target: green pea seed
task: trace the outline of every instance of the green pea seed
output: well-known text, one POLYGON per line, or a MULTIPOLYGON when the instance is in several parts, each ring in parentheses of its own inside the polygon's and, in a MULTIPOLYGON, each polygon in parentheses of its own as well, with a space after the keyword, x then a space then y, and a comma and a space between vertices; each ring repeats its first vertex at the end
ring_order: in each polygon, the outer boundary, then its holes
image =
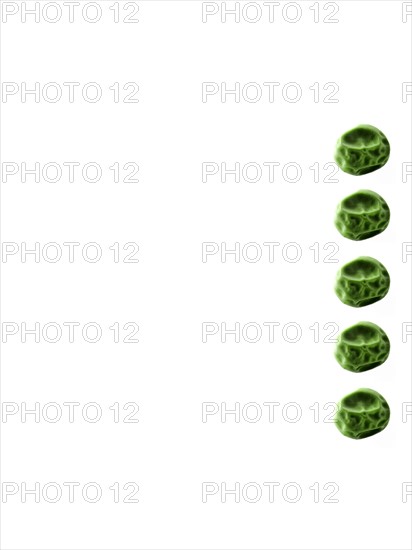
POLYGON ((345 304, 354 307, 363 307, 374 303, 384 298, 389 291, 390 281, 389 274, 384 266, 374 258, 366 257, 360 257, 346 264, 338 271, 335 288, 336 295, 345 304))
POLYGON ((389 159, 390 151, 390 145, 388 140, 384 134, 376 127, 369 125, 360 125, 355 128, 343 134, 338 141, 336 146, 335 159, 339 167, 345 172, 352 175, 363 175, 374 171, 384 166, 389 159))
POLYGON ((382 395, 371 389, 362 388, 348 395, 342 399, 338 405, 338 411, 335 417, 335 423, 340 432, 347 437, 355 439, 362 439, 376 434, 385 429, 389 422, 390 416, 390 409, 388 404, 382 395))
POLYGON ((361 322, 344 330, 339 336, 337 345, 335 351, 335 356, 339 364, 345 369, 357 373, 367 371, 382 365, 388 358, 390 350, 390 342, 385 332, 378 326, 369 322, 361 322))
POLYGON ((390 215, 389 207, 383 198, 375 192, 368 190, 361 190, 347 197, 338 205, 335 220, 335 225, 339 232, 345 237, 349 239, 358 241, 367 239, 379 234, 385 230, 389 223, 390 215))

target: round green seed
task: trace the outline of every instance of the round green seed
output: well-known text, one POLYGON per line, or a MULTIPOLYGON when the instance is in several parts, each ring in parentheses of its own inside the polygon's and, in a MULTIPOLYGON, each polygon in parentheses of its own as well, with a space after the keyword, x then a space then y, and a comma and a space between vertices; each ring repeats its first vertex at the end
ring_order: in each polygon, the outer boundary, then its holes
POLYGON ((376 127, 369 125, 360 125, 355 128, 343 134, 339 139, 336 146, 335 159, 339 167, 346 173, 357 176, 366 174, 374 171, 384 166, 389 159, 390 151, 390 145, 388 140, 384 134, 376 127))
POLYGON ((348 395, 342 399, 338 405, 338 411, 335 417, 335 423, 340 432, 346 436, 355 439, 362 439, 376 434, 385 429, 389 422, 390 416, 390 409, 388 404, 382 395, 371 389, 362 388, 348 395))
POLYGON ((335 351, 335 356, 338 362, 344 369, 357 373, 367 371, 382 365, 388 358, 390 350, 390 342, 388 337, 384 331, 378 326, 369 322, 361 322, 344 330, 339 336, 337 345, 335 351))
POLYGON ((388 205, 382 197, 373 191, 367 190, 361 190, 347 197, 338 205, 335 220, 335 225, 339 232, 345 237, 349 239, 358 241, 370 238, 383 232, 389 224, 390 216, 390 211, 388 205))
POLYGON ((363 307, 374 303, 385 297, 389 290, 390 282, 389 274, 384 266, 374 258, 366 257, 360 257, 346 264, 338 271, 335 288, 336 295, 345 304, 354 307, 363 307))

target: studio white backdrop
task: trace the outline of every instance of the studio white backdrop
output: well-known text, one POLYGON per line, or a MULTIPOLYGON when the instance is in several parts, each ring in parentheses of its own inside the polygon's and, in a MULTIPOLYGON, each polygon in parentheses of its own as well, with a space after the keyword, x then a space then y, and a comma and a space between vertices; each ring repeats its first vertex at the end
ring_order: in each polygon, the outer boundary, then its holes
POLYGON ((12 550, 251 549, 405 550, 411 547, 411 337, 411 26, 412 2, 390 1, 291 2, 111 1, 41 2, 1 2, 2 319, 1 424, 1 548, 12 550), (363 122, 381 128, 391 143, 391 158, 383 169, 361 177, 346 175, 334 165, 334 146, 341 133, 363 122), (343 437, 332 423, 336 404, 343 396, 363 386, 382 393, 391 407, 391 422, 381 434, 359 441, 343 437), (384 197, 392 211, 390 225, 382 235, 359 243, 342 238, 334 226, 335 207, 344 197, 360 189, 372 189, 384 197), (335 275, 343 264, 363 254, 381 260, 391 275, 391 291, 382 301, 358 310, 342 304, 334 293, 335 275), (391 355, 383 366, 359 375, 347 372, 333 359, 337 334, 360 320, 381 325, 391 340, 391 355))

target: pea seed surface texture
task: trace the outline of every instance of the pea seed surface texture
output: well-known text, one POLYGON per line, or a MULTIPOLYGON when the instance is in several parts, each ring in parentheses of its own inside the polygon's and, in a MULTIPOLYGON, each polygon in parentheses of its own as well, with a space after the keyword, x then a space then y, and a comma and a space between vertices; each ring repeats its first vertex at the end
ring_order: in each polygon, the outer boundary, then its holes
POLYGON ((335 160, 339 167, 346 173, 357 176, 369 173, 381 168, 387 163, 390 153, 390 145, 388 140, 384 134, 376 127, 369 125, 360 125, 355 128, 344 133, 339 139, 336 145, 335 160))
POLYGON ((389 422, 390 416, 390 409, 388 404, 384 397, 377 392, 371 389, 362 388, 344 397, 338 405, 338 411, 335 417, 335 423, 340 432, 347 437, 354 439, 361 439, 369 437, 378 433, 385 429, 389 422))
POLYGON ((337 208, 335 221, 335 225, 339 232, 345 237, 349 239, 358 241, 367 239, 377 235, 384 231, 389 224, 390 216, 390 211, 387 204, 383 198, 375 192, 368 190, 361 190, 343 199, 337 208))
POLYGON ((344 330, 339 336, 338 342, 335 351, 335 356, 339 364, 345 369, 355 373, 359 373, 373 369, 381 365, 387 360, 390 350, 390 342, 388 337, 384 331, 378 326, 369 322, 361 322, 344 330))
POLYGON ((388 272, 384 266, 378 261, 371 257, 364 256, 356 259, 346 264, 338 271, 335 288, 336 294, 344 304, 354 307, 363 307, 374 303, 384 298, 389 291, 390 283, 390 277, 388 272))

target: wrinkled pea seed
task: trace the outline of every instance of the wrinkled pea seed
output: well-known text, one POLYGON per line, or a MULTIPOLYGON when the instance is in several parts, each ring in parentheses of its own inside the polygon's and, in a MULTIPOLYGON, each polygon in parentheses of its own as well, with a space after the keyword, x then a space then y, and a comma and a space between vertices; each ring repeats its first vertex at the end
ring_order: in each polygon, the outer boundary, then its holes
POLYGON ((343 368, 352 372, 359 373, 373 369, 381 365, 387 360, 390 350, 390 342, 388 337, 384 331, 378 326, 370 322, 361 322, 346 329, 339 335, 337 345, 335 351, 335 356, 338 362, 343 368))
POLYGON ((376 127, 369 125, 360 125, 355 128, 344 133, 339 139, 336 146, 335 160, 339 167, 346 173, 357 176, 369 173, 383 167, 389 159, 390 151, 390 145, 388 140, 384 134, 376 127))
POLYGON ((384 298, 389 291, 390 281, 389 274, 384 266, 374 258, 366 257, 360 257, 346 264, 338 271, 335 288, 336 295, 345 304, 354 307, 363 307, 374 303, 384 298))
POLYGON ((357 439, 367 438, 380 432, 388 425, 390 417, 390 412, 389 405, 382 395, 372 389, 362 388, 344 397, 338 404, 338 411, 335 417, 335 422, 336 426, 342 434, 350 438, 357 439))
POLYGON ((367 190, 361 190, 343 199, 337 208, 335 221, 335 225, 339 232, 345 237, 349 239, 358 241, 370 238, 383 232, 389 224, 390 216, 390 211, 388 205, 382 197, 373 191, 367 190))

